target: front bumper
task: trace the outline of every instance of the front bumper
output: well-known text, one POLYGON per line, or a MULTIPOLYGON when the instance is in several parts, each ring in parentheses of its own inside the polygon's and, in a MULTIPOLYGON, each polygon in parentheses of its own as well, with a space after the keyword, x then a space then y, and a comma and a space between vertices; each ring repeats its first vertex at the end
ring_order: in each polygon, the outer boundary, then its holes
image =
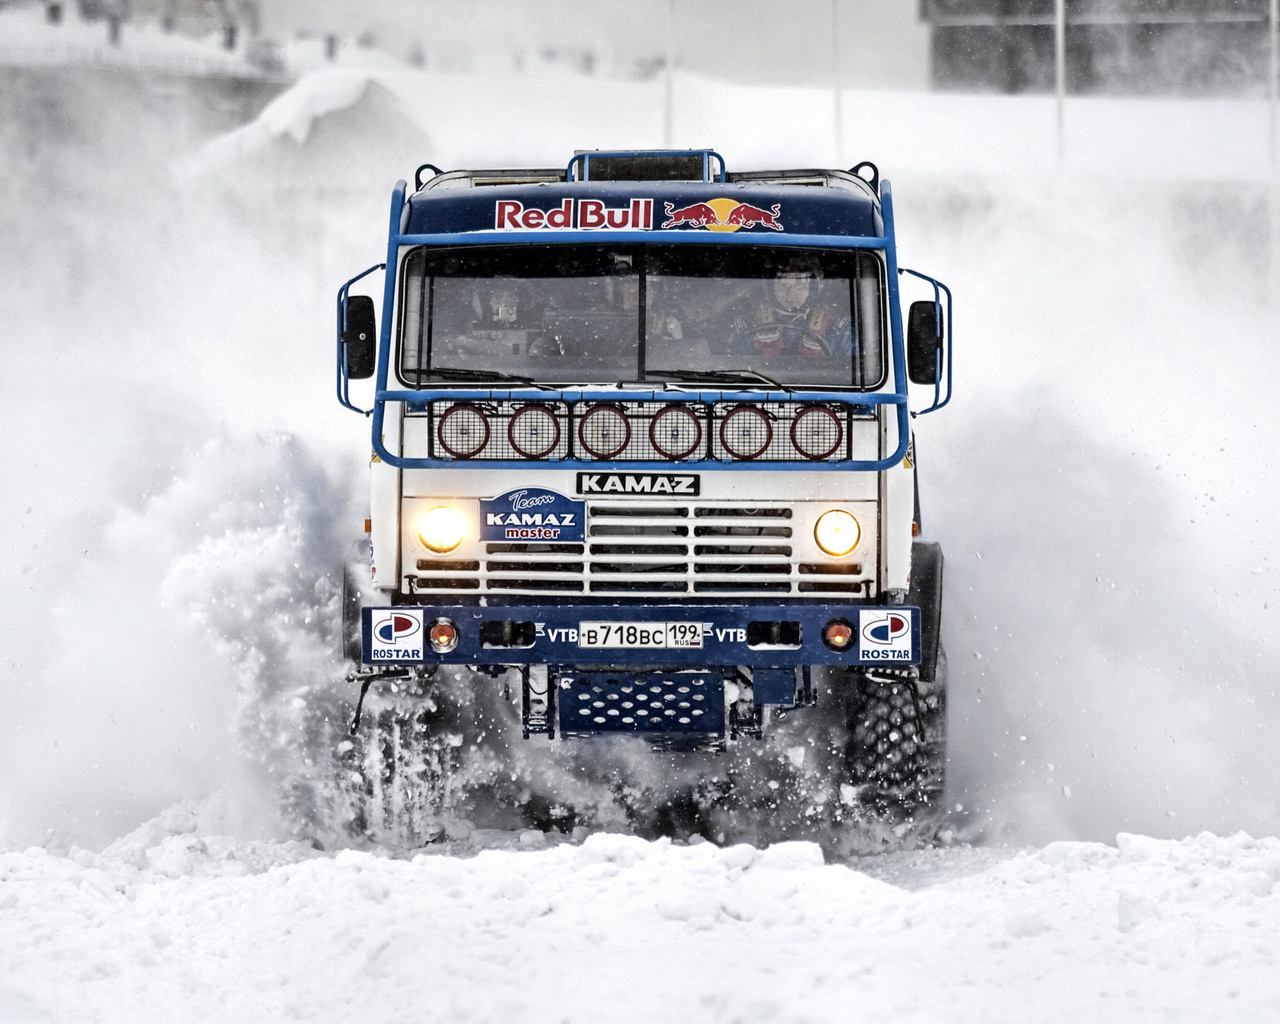
POLYGON ((723 666, 784 667, 804 665, 916 665, 921 661, 921 613, 917 607, 805 603, 740 605, 667 604, 663 605, 533 605, 482 607, 477 605, 369 607, 362 609, 362 661, 366 664, 564 665, 696 667, 723 666), (443 653, 431 649, 428 632, 437 620, 448 620, 457 630, 457 646, 443 653), (843 651, 831 648, 823 639, 824 629, 835 620, 851 625, 854 639, 843 651), (601 646, 610 642, 641 643, 645 646, 601 646))

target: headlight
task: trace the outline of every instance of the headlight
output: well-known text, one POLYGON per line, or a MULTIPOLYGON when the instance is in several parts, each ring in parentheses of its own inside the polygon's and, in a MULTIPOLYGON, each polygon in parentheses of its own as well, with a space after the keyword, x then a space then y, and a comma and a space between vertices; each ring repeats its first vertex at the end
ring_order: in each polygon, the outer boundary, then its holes
POLYGON ((466 519, 463 514, 452 508, 440 506, 428 510, 418 519, 417 528, 418 536, 425 547, 436 553, 446 553, 459 546, 465 537, 466 531, 466 519))
POLYGON ((825 553, 834 557, 843 557, 851 553, 858 546, 860 538, 860 526, 857 519, 845 510, 831 510, 822 514, 816 522, 814 531, 815 541, 825 553))

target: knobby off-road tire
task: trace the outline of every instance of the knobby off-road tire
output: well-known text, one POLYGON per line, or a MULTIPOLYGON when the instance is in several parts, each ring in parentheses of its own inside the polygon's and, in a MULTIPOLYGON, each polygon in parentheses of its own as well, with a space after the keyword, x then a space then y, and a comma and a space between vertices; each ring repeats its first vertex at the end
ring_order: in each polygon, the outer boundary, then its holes
POLYGON ((945 767, 945 655, 938 653, 936 680, 920 681, 914 672, 854 673, 851 682, 856 686, 846 757, 847 769, 860 806, 870 815, 889 822, 914 821, 941 809, 945 767))
MULTIPOLYGON (((349 837, 400 847, 420 846, 440 836, 451 796, 451 781, 457 767, 460 739, 439 707, 439 696, 427 677, 375 678, 370 686, 357 734, 336 736, 338 787, 345 797, 342 827, 349 837)), ((352 544, 343 563, 341 651, 349 686, 358 691, 361 681, 361 608, 376 599, 369 586, 370 543, 366 538, 352 544)))
POLYGON ((349 797, 346 830, 351 837, 397 847, 418 847, 439 838, 449 814, 453 780, 458 768, 461 737, 445 726, 430 694, 405 694, 368 699, 359 731, 339 744, 339 767, 349 797))

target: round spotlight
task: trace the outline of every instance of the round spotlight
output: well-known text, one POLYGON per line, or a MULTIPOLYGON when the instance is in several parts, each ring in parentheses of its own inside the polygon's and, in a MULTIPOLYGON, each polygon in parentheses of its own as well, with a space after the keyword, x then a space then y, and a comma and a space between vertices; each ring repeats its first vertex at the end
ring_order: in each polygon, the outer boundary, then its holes
POLYGON ((686 458, 694 452, 702 438, 702 427, 695 415, 687 409, 679 406, 668 406, 652 419, 649 429, 649 439, 655 450, 666 459, 678 460, 686 458))
POLYGON ((526 405, 511 418, 508 429, 508 439, 516 452, 525 458, 540 459, 550 454, 560 442, 560 427, 552 411, 543 405, 526 405))
POLYGON ((830 648, 837 651, 849 650, 853 646, 854 632, 852 625, 846 620, 840 619, 829 622, 823 630, 823 641, 830 648))
POLYGON ((618 455, 627 447, 631 437, 631 428, 627 417, 622 409, 613 405, 599 405, 594 407, 583 417, 579 429, 579 436, 583 449, 595 459, 608 459, 618 455))
POLYGON ((428 630, 428 640, 433 652, 440 654, 448 653, 456 648, 458 640, 458 632, 456 626, 450 619, 441 618, 432 621, 428 630))
POLYGON ((760 409, 750 406, 738 406, 723 419, 720 429, 720 439, 723 446, 732 457, 748 460, 757 458, 767 449, 772 439, 772 426, 768 418, 760 409))
POLYGON ((447 454, 458 459, 469 459, 479 454, 489 442, 490 430, 487 418, 482 410, 473 405, 465 404, 452 405, 441 417, 438 424, 438 437, 440 445, 447 454))
POLYGON ((418 536, 425 547, 436 553, 446 553, 458 547, 466 536, 466 517, 455 509, 443 506, 438 506, 427 511, 420 516, 417 523, 418 536))
POLYGON ((829 510, 821 515, 815 524, 814 535, 816 543, 827 554, 834 557, 844 557, 856 549, 860 539, 860 526, 857 519, 845 510, 829 510))
POLYGON ((836 452, 843 438, 843 432, 840 420, 831 410, 823 406, 808 406, 799 413, 791 424, 790 435, 793 446, 805 457, 812 460, 825 460, 836 452))

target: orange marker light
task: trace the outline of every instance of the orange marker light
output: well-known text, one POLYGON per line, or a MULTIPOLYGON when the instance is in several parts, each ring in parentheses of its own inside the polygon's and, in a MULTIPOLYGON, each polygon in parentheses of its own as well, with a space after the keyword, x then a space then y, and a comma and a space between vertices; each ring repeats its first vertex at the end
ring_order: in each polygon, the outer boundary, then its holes
POLYGON ((828 623, 823 634, 825 643, 834 650, 847 650, 852 643, 854 635, 852 626, 847 622, 839 620, 828 623))
POLYGON ((456 648, 458 640, 458 634, 457 629, 453 622, 447 619, 437 619, 432 622, 428 631, 428 640, 433 651, 440 654, 447 653, 456 648))

